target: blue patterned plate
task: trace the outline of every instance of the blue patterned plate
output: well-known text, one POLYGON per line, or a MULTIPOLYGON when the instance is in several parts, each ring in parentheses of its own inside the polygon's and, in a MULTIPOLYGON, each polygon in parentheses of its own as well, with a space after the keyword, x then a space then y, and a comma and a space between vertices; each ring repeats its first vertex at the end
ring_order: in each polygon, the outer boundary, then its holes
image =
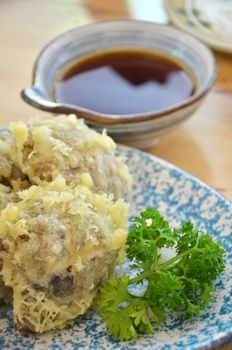
POLYGON ((130 342, 121 342, 115 341, 106 333, 106 329, 97 312, 91 311, 63 330, 51 332, 38 336, 31 335, 26 337, 18 333, 14 328, 12 317, 12 308, 1 305, 0 320, 0 349, 8 349, 21 350, 34 349, 38 350, 63 349, 145 349, 164 350, 173 349, 212 349, 232 341, 232 263, 231 244, 232 222, 232 204, 212 189, 190 175, 163 161, 140 151, 119 146, 119 153, 128 158, 128 163, 135 180, 132 199, 132 214, 136 213, 148 206, 156 208, 170 220, 174 225, 183 221, 192 220, 198 227, 202 226, 214 237, 221 240, 228 255, 228 262, 226 270, 216 284, 217 289, 213 301, 199 318, 194 318, 183 322, 170 316, 162 327, 158 327, 153 335, 145 336, 130 342))

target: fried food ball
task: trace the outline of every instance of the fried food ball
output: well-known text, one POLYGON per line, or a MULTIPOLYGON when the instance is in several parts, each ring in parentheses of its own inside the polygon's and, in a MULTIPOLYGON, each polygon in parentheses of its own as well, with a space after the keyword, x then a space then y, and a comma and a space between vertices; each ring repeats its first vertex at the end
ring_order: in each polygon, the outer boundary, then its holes
MULTIPOLYGON (((6 207, 8 203, 16 203, 19 199, 16 192, 24 189, 28 187, 29 183, 26 176, 17 168, 11 159, 10 154, 11 147, 14 141, 12 136, 8 129, 1 129, 0 132, 0 212, 6 207)), ((12 300, 12 292, 10 288, 6 287, 0 275, 0 299, 8 303, 12 300)), ((0 272, 2 267, 2 261, 0 258, 0 272)), ((0 251, 5 248, 0 245, 0 251)))
POLYGON ((22 331, 29 331, 41 333, 56 328, 61 328, 79 315, 83 314, 91 306, 99 288, 113 271, 115 266, 123 255, 127 232, 128 205, 121 199, 115 201, 112 197, 92 192, 88 187, 81 185, 75 187, 67 186, 63 177, 59 175, 56 180, 42 187, 38 186, 32 186, 27 190, 19 192, 20 201, 14 204, 9 204, 0 214, 0 241, 2 248, 0 254, 3 264, 1 273, 5 284, 13 289, 13 305, 15 326, 22 331))
POLYGON ((12 163, 10 160, 9 155, 11 146, 13 142, 13 140, 12 136, 8 130, 6 129, 2 129, 0 133, 0 182, 2 182, 6 179, 10 177, 12 172, 12 163))
MULTIPOLYGON (((6 207, 8 203, 15 203, 18 201, 18 197, 16 193, 12 191, 12 189, 10 187, 0 184, 0 212, 6 207)), ((11 301, 11 295, 12 293, 10 288, 6 287, 3 281, 1 275, 0 277, 0 299, 7 303, 11 301)), ((0 242, 0 253, 4 248, 5 247, 1 245, 1 243, 0 242)), ((1 272, 2 264, 2 260, 0 257, 0 270, 1 272)))
MULTIPOLYGON (((26 175, 21 172, 15 165, 10 157, 10 153, 11 147, 14 141, 12 136, 8 129, 0 129, 0 212, 6 207, 8 203, 12 202, 13 203, 17 202, 19 199, 16 192, 24 189, 28 187, 29 183, 26 175)), ((12 298, 12 292, 10 288, 6 287, 0 275, 0 299, 7 303, 11 302, 12 298)), ((2 267, 2 261, 0 258, 0 272, 2 267)), ((0 252, 2 248, 0 244, 0 252)))
POLYGON ((62 115, 54 117, 37 117, 32 119, 25 123, 12 123, 10 129, 16 141, 12 149, 11 155, 13 160, 23 173, 27 175, 32 183, 43 186, 44 183, 53 181, 61 173, 68 183, 81 184, 86 185, 94 191, 100 193, 113 193, 116 198, 122 197, 128 190, 131 184, 131 178, 123 158, 115 156, 115 145, 112 139, 104 132, 100 134, 86 126, 82 120, 78 119, 73 115, 62 115))
POLYGON ((14 191, 19 191, 28 188, 29 184, 27 176, 21 172, 21 170, 15 165, 10 156, 11 148, 14 142, 14 139, 9 130, 5 129, 1 129, 0 132, 0 183, 8 186, 12 187, 14 191))

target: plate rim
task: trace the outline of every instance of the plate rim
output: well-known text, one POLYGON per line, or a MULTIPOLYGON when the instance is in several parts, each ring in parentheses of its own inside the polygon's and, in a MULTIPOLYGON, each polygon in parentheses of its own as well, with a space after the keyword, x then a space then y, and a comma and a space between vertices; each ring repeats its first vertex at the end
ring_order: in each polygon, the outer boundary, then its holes
POLYGON ((203 42, 208 45, 212 48, 219 51, 227 53, 232 54, 232 46, 231 49, 228 45, 224 44, 217 40, 213 41, 209 38, 207 36, 201 35, 199 31, 197 29, 193 30, 190 26, 186 25, 176 16, 176 11, 172 9, 174 8, 172 0, 164 0, 164 6, 169 18, 174 25, 184 31, 193 35, 203 42))
POLYGON ((219 197, 219 198, 227 203, 232 209, 232 199, 228 198, 225 196, 220 192, 213 188, 213 187, 197 177, 193 175, 189 172, 185 170, 166 160, 156 156, 150 153, 145 150, 137 149, 136 148, 125 145, 119 143, 115 144, 117 145, 118 149, 124 149, 126 150, 139 152, 150 158, 154 158, 154 160, 156 160, 160 163, 165 165, 170 168, 177 170, 184 175, 185 175, 189 178, 198 183, 212 192, 219 197))

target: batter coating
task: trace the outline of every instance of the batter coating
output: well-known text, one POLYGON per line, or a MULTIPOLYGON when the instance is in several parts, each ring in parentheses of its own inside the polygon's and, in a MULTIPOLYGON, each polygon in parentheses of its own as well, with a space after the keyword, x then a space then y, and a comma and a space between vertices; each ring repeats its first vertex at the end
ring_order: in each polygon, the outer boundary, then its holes
MULTIPOLYGON (((18 201, 18 197, 16 193, 12 191, 12 190, 10 187, 0 184, 0 213, 7 205, 7 204, 11 202, 14 203, 17 201, 18 201)), ((0 299, 3 300, 8 303, 9 302, 11 301, 11 289, 5 286, 1 276, 0 277, 0 299)), ((0 270, 1 272, 2 264, 2 260, 0 257, 0 270)), ((0 251, 5 248, 3 247, 0 242, 0 251)))
POLYGON ((2 184, 0 184, 0 212, 6 207, 9 202, 16 202, 18 200, 18 196, 17 196, 16 192, 12 191, 12 189, 8 186, 6 186, 2 184))
POLYGON ((106 280, 123 252, 127 234, 128 205, 121 199, 114 201, 105 195, 95 193, 85 186, 80 185, 75 187, 67 186, 63 177, 59 175, 55 181, 50 183, 43 187, 33 186, 26 190, 19 193, 20 201, 16 203, 10 203, 0 214, 0 243, 3 248, 0 253, 0 257, 3 261, 2 274, 5 284, 13 289, 14 319, 17 329, 41 333, 54 328, 60 328, 78 316, 86 312, 92 303, 100 285, 106 280))
MULTIPOLYGON (((19 197, 17 196, 16 191, 20 191, 30 186, 26 175, 21 172, 15 165, 10 156, 11 147, 12 147, 14 140, 9 130, 5 129, 1 129, 0 132, 0 212, 6 207, 8 203, 13 202, 13 203, 19 200, 19 197)), ((8 303, 12 300, 11 289, 5 286, 1 276, 0 277, 0 299, 8 303)), ((2 261, 0 258, 0 272, 2 265, 2 261)), ((2 248, 0 244, 0 246, 0 251, 2 248)))
MULTIPOLYGON (((0 183, 11 187, 15 191, 19 191, 28 188, 30 184, 29 184, 27 176, 21 172, 21 170, 16 166, 11 158, 11 149, 14 143, 14 139, 8 129, 4 129, 0 131, 0 183)), ((0 206, 1 209, 1 203, 0 206)))
POLYGON ((131 183, 131 178, 124 160, 120 157, 115 156, 115 145, 112 139, 104 132, 100 134, 87 127, 82 120, 78 119, 73 115, 62 115, 55 117, 37 117, 25 123, 12 123, 10 128, 12 133, 16 140, 12 149, 11 156, 16 165, 27 175, 32 183, 43 186, 45 183, 53 181, 60 173, 65 178, 68 184, 83 184, 89 187, 94 191, 100 193, 113 193, 116 198, 122 197, 129 190, 131 183))
POLYGON ((3 129, 0 133, 0 182, 2 182, 6 179, 10 177, 12 172, 12 163, 10 160, 9 155, 11 146, 13 142, 13 139, 11 135, 8 130, 3 129))

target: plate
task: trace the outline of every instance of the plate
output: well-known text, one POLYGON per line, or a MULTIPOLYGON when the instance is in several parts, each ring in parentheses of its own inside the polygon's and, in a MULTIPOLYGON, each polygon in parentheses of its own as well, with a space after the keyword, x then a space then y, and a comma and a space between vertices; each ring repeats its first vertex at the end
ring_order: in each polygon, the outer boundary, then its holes
POLYGON ((204 227, 213 237, 222 241, 224 248, 228 253, 228 262, 225 273, 216 282, 216 290, 213 300, 204 313, 198 318, 193 318, 184 322, 171 317, 167 321, 162 327, 157 327, 154 334, 142 337, 135 341, 125 342, 114 341, 106 332, 106 328, 97 312, 91 311, 64 329, 37 336, 32 335, 23 336, 13 328, 12 309, 8 306, 1 306, 0 317, 0 349, 9 349, 25 350, 34 349, 38 350, 67 349, 129 349, 133 350, 144 349, 165 350, 172 349, 210 349, 232 341, 232 296, 231 292, 232 270, 231 238, 232 226, 232 204, 215 191, 190 175, 170 164, 141 151, 120 146, 119 154, 128 158, 128 163, 134 178, 134 185, 132 193, 132 215, 149 206, 156 208, 175 225, 186 220, 191 220, 199 227, 204 227))
POLYGON ((222 51, 229 53, 232 53, 232 1, 228 0, 165 0, 165 6, 172 22, 180 28, 193 34, 213 48, 222 51))

